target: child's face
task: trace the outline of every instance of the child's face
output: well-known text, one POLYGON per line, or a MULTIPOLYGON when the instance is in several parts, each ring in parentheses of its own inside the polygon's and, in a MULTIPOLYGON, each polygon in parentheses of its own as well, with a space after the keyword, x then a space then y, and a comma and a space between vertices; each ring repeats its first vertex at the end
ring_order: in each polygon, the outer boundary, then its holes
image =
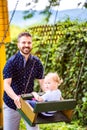
POLYGON ((51 78, 49 77, 45 77, 44 82, 44 91, 45 91, 52 90, 50 91, 57 89, 57 85, 55 81, 51 78))

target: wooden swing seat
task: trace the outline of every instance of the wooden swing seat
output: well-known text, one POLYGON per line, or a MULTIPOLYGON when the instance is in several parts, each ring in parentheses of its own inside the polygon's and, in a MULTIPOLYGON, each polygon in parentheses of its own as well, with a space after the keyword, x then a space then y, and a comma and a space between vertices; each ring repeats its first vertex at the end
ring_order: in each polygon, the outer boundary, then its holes
POLYGON ((26 94, 28 95, 22 95, 21 98, 21 109, 18 109, 19 112, 22 116, 27 122, 29 125, 34 126, 36 125, 34 124, 42 124, 49 123, 60 122, 64 122, 62 121, 69 123, 71 121, 73 113, 73 109, 75 108, 76 104, 76 100, 74 99, 68 99, 64 100, 66 99, 59 101, 57 101, 53 102, 55 101, 43 102, 37 102, 34 108, 32 108, 30 104, 25 100, 33 98, 32 97, 32 95, 30 94, 26 94), (50 111, 57 111, 53 116, 49 117, 42 115, 41 112, 47 112, 50 111))

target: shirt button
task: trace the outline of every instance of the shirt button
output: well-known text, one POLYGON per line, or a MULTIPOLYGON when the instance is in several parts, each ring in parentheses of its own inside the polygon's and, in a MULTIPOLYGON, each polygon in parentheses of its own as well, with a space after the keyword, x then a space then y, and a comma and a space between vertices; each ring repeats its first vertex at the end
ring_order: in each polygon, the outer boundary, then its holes
POLYGON ((23 83, 23 86, 25 86, 25 83, 23 83))
POLYGON ((25 75, 24 78, 25 80, 25 75))

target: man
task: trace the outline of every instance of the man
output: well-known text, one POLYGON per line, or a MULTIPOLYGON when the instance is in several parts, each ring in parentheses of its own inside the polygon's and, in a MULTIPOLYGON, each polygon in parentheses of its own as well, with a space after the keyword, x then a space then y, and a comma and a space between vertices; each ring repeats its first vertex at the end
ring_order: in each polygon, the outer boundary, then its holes
MULTIPOLYGON (((19 130, 19 125, 21 117, 21 116, 16 109, 16 108, 20 109, 21 108, 20 97, 21 94, 30 93, 33 91, 34 84, 34 80, 37 79, 38 79, 40 86, 42 86, 43 80, 43 68, 42 64, 39 59, 40 58, 34 57, 36 56, 31 55, 32 45, 32 39, 31 35, 27 32, 22 32, 24 33, 20 33, 18 37, 18 44, 17 44, 19 51, 14 55, 10 58, 9 59, 6 64, 3 71, 4 85, 4 94, 3 98, 4 102, 4 130, 19 130)), ((27 130, 37 130, 39 129, 38 126, 32 127, 30 126, 26 123, 27 130)))

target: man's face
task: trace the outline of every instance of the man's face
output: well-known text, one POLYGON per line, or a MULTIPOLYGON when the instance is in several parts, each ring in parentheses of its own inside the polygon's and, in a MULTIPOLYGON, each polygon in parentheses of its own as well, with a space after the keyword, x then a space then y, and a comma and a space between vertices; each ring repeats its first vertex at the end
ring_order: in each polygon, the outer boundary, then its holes
POLYGON ((28 36, 23 36, 19 39, 18 43, 18 47, 22 54, 26 55, 30 54, 30 53, 32 49, 32 38, 28 36))

